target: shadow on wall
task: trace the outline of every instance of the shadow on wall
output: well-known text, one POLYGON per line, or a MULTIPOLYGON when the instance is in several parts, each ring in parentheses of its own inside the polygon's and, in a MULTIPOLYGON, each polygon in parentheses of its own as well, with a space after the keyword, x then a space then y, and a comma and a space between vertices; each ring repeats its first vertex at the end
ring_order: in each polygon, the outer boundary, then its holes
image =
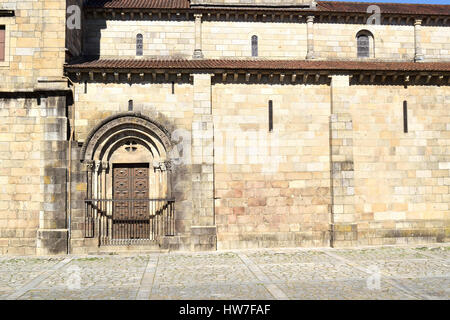
MULTIPOLYGON (((83 12, 83 6, 84 0, 67 0, 66 3, 67 10, 66 13, 66 44, 67 52, 66 61, 70 61, 74 58, 81 56, 83 51, 83 30, 78 28, 78 29, 73 25, 77 23, 77 18, 78 12, 83 12), (77 12, 77 8, 79 8, 77 12)), ((82 13, 79 18, 82 27, 84 23, 84 17, 82 13)))
POLYGON ((95 22, 92 21, 88 23, 86 20, 85 28, 85 32, 83 33, 84 61, 91 61, 100 59, 100 54, 101 36, 102 30, 107 28, 106 20, 96 19, 95 22))
MULTIPOLYGON (((162 24, 165 21, 172 21, 176 22, 191 21, 193 24, 193 17, 190 18, 184 15, 179 15, 175 16, 171 15, 161 15, 161 17, 154 15, 152 17, 144 16, 125 14, 123 18, 118 19, 117 17, 109 16, 105 18, 94 18, 86 19, 86 21, 83 25, 84 30, 83 35, 84 61, 89 61, 98 60, 101 56, 102 34, 107 27, 106 21, 119 21, 127 23, 130 22, 129 29, 125 32, 118 32, 116 33, 127 34, 133 37, 133 42, 136 41, 136 35, 140 33, 143 34, 143 54, 137 56, 154 59, 161 58, 161 55, 148 49, 151 39, 154 39, 158 32, 153 32, 143 29, 137 29, 136 24, 132 24, 137 21, 144 21, 148 22, 153 21, 161 21, 162 24)), ((178 52, 171 49, 167 49, 168 54, 163 54, 165 57, 169 56, 172 58, 189 58, 193 54, 189 53, 189 54, 182 50, 178 52)), ((103 56, 115 57, 115 55, 104 50, 103 56)), ((116 42, 114 45, 121 44, 122 38, 114 38, 116 42)), ((126 55, 126 58, 131 58, 135 57, 135 53, 126 55)), ((73 59, 70 63, 77 62, 78 59, 73 59)), ((170 26, 166 27, 170 29, 170 26)), ((121 37, 125 37, 123 34, 121 37)))

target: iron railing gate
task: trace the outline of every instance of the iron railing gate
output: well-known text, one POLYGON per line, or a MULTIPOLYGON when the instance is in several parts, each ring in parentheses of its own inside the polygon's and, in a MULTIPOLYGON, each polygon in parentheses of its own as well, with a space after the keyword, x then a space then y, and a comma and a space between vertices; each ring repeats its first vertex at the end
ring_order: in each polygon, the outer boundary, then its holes
POLYGON ((85 238, 93 238, 98 237, 99 241, 99 245, 119 245, 142 244, 157 242, 160 236, 175 236, 175 223, 174 219, 175 201, 171 199, 121 199, 117 200, 109 199, 89 199, 85 201, 85 238))

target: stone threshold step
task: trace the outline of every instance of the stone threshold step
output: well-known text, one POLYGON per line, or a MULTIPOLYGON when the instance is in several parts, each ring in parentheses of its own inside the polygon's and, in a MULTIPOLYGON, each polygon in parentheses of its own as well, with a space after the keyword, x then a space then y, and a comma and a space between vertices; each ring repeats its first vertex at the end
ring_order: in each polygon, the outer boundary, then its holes
POLYGON ((97 250, 93 249, 89 250, 87 254, 90 255, 101 255, 105 254, 106 255, 126 253, 167 253, 170 251, 167 249, 162 249, 157 246, 101 246, 97 250))

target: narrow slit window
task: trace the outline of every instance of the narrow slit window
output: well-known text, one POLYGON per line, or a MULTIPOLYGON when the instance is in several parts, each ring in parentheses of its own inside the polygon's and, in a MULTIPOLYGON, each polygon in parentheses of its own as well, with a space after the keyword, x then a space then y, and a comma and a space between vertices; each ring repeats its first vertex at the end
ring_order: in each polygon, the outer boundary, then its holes
POLYGON ((5 57, 6 39, 6 32, 5 27, 6 26, 2 25, 0 27, 0 60, 1 62, 5 61, 5 57))
POLYGON ((252 57, 257 57, 258 55, 258 36, 254 35, 251 38, 251 45, 252 53, 252 57))
POLYGON ((138 56, 142 56, 143 54, 143 35, 141 34, 137 34, 136 39, 136 55, 138 56))
POLYGON ((273 132, 273 101, 271 100, 269 100, 268 109, 268 116, 269 128, 269 132, 273 132))
POLYGON ((84 94, 87 94, 87 85, 88 87, 87 82, 85 79, 84 84, 84 94))
POLYGON ((133 111, 133 100, 129 100, 128 105, 128 111, 133 111))
POLYGON ((407 101, 404 101, 403 104, 403 119, 404 133, 408 133, 408 110, 407 101))
POLYGON ((172 94, 175 94, 175 82, 172 82, 172 84, 171 88, 172 94))

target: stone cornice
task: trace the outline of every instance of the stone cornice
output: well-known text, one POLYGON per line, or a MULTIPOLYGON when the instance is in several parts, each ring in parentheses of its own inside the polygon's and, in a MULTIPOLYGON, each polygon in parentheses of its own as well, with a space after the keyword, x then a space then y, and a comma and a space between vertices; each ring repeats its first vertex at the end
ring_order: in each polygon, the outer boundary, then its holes
MULTIPOLYGON (((87 18, 95 19, 116 20, 133 20, 137 19, 146 20, 162 20, 166 21, 173 20, 194 20, 194 14, 202 14, 205 21, 245 21, 250 22, 254 21, 263 22, 293 22, 306 23, 306 17, 312 15, 316 17, 315 23, 356 24, 366 24, 367 20, 372 14, 366 13, 344 12, 335 12, 317 11, 309 9, 271 8, 249 8, 244 10, 243 8, 219 8, 177 9, 147 9, 125 8, 121 9, 115 8, 86 8, 85 13, 87 18)), ((383 13, 381 16, 381 24, 386 25, 414 25, 415 20, 419 18, 423 20, 422 26, 448 26, 450 22, 450 17, 447 15, 425 14, 407 14, 383 13)))
MULTIPOLYGON (((266 63, 268 68, 261 67, 257 68, 245 64, 241 65, 220 67, 206 64, 202 66, 201 60, 195 62, 196 67, 188 64, 184 66, 168 65, 156 65, 152 67, 143 67, 131 68, 126 66, 113 68, 105 65, 95 67, 66 66, 66 73, 74 82, 122 83, 183 83, 192 82, 192 73, 208 73, 213 75, 213 82, 234 83, 270 83, 293 84, 328 84, 330 76, 342 74, 349 75, 353 84, 378 84, 401 85, 431 85, 446 86, 450 85, 450 63, 394 63, 392 68, 376 68, 377 65, 369 64, 365 68, 363 64, 354 64, 350 67, 341 61, 328 67, 326 62, 310 64, 300 61, 299 66, 285 67, 272 68, 266 63), (434 64, 443 66, 433 68, 434 64)), ((290 61, 283 61, 287 65, 290 61)))

